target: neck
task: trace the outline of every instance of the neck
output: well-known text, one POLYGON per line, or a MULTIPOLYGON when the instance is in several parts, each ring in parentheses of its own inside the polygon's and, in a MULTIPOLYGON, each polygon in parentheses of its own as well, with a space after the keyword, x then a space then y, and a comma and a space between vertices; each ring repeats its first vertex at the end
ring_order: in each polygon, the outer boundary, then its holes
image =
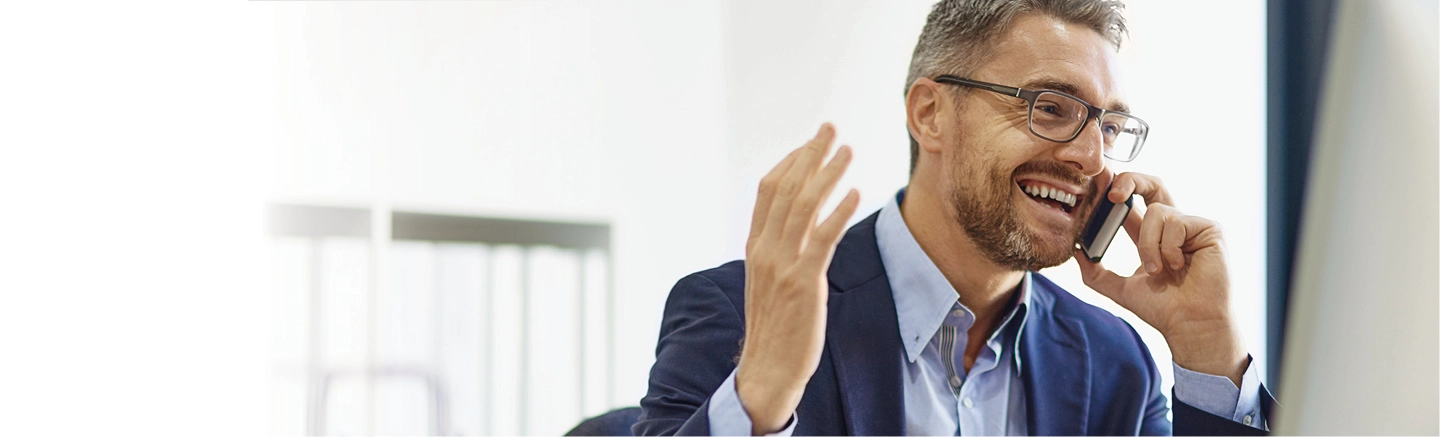
POLYGON ((926 184, 912 184, 907 190, 901 208, 901 214, 908 228, 922 249, 938 268, 959 295, 960 303, 973 311, 976 317, 975 327, 982 327, 983 333, 988 336, 998 322, 998 317, 1023 278, 1024 272, 1003 268, 990 261, 959 225, 954 210, 948 206, 950 202, 926 184))

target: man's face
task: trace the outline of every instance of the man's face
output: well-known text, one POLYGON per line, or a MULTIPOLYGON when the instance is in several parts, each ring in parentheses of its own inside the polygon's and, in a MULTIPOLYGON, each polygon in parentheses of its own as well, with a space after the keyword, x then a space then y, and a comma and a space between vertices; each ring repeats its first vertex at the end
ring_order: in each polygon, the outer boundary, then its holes
MULTIPOLYGON (((967 234, 993 263, 1017 270, 1036 270, 1067 262, 1098 199, 1097 179, 1107 179, 1100 136, 1093 120, 1088 120, 1079 137, 1069 143, 1058 143, 1039 138, 1030 132, 1027 122, 1028 104, 1022 99, 971 88, 960 98, 953 122, 959 129, 948 129, 943 164, 950 179, 946 188, 958 220, 967 234), (1061 201, 1030 194, 1031 190, 1060 192, 1061 201), (1062 200, 1069 196, 1075 197, 1073 206, 1062 200)), ((1008 33, 998 41, 992 56, 970 77, 977 80, 1030 89, 1049 89, 1068 93, 1102 108, 1117 109, 1122 106, 1114 76, 1113 46, 1094 30, 1039 15, 1018 16, 1008 33)))

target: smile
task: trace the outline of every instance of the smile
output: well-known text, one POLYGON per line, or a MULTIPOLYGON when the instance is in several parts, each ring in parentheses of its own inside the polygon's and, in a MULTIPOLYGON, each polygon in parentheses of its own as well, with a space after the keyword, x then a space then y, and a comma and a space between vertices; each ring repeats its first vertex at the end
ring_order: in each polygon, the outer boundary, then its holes
POLYGON ((1039 203, 1069 213, 1071 212, 1079 199, 1078 195, 1067 191, 1058 187, 1034 180, 1024 180, 1017 183, 1023 192, 1039 203))

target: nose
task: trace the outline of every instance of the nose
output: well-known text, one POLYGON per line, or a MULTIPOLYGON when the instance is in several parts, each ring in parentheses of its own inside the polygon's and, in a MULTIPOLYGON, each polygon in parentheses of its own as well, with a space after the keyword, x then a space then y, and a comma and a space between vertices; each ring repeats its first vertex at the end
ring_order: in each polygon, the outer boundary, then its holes
POLYGON ((1077 137, 1071 141, 1064 143, 1058 143, 1055 152, 1055 158, 1074 167, 1087 177, 1094 177, 1104 170, 1104 162, 1103 153, 1104 141, 1098 125, 1092 118, 1084 123, 1081 131, 1077 137))

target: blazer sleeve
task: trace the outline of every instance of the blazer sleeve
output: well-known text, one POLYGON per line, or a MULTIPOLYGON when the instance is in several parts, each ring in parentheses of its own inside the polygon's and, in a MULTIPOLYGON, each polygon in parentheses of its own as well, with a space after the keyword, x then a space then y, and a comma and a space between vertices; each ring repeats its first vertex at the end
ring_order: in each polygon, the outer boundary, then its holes
MULTIPOLYGON (((1211 414, 1177 400, 1174 404, 1174 435, 1217 435, 1258 436, 1269 435, 1267 431, 1241 424, 1230 419, 1211 414)), ((1274 423, 1269 420, 1274 416, 1276 405, 1273 397, 1262 385, 1260 392, 1261 413, 1266 417, 1266 423, 1274 423)))
MULTIPOLYGON (((1151 363, 1152 380, 1149 385, 1152 389, 1146 402, 1138 435, 1156 435, 1160 436, 1171 435, 1172 431, 1172 424, 1169 419, 1170 408, 1160 387, 1161 383, 1158 372, 1151 363)), ((1148 362, 1148 351, 1146 354, 1148 362)))
MULTIPOLYGON (((1248 426, 1223 417, 1217 416, 1177 400, 1173 401, 1173 409, 1167 407, 1167 402, 1160 388, 1160 378, 1158 370, 1150 353, 1146 352, 1142 354, 1150 378, 1149 391, 1141 420, 1139 435, 1226 435, 1245 436, 1268 435, 1266 431, 1248 426), (1173 423, 1166 417, 1173 415, 1173 423)), ((1268 419, 1273 416, 1275 402, 1272 396, 1262 385, 1260 389, 1261 401, 1261 413, 1268 419)), ((1147 349, 1138 333, 1126 323, 1130 335, 1142 351, 1147 349)), ((1176 399, 1172 388, 1170 399, 1176 399)))
POLYGON ((1166 436, 1172 434, 1172 423, 1169 418, 1171 411, 1167 400, 1163 393, 1161 377, 1157 365, 1143 340, 1135 329, 1127 322, 1121 321, 1127 330, 1130 337, 1140 352, 1139 355, 1143 362, 1146 377, 1148 381, 1143 410, 1138 434, 1149 436, 1166 436))
POLYGON ((647 395, 640 402, 642 412, 638 421, 632 428, 634 435, 709 435, 708 410, 710 398, 737 365, 744 324, 738 308, 743 308, 743 303, 732 299, 711 279, 697 272, 682 279, 673 288, 666 303, 656 353, 656 361, 651 370, 647 395))

